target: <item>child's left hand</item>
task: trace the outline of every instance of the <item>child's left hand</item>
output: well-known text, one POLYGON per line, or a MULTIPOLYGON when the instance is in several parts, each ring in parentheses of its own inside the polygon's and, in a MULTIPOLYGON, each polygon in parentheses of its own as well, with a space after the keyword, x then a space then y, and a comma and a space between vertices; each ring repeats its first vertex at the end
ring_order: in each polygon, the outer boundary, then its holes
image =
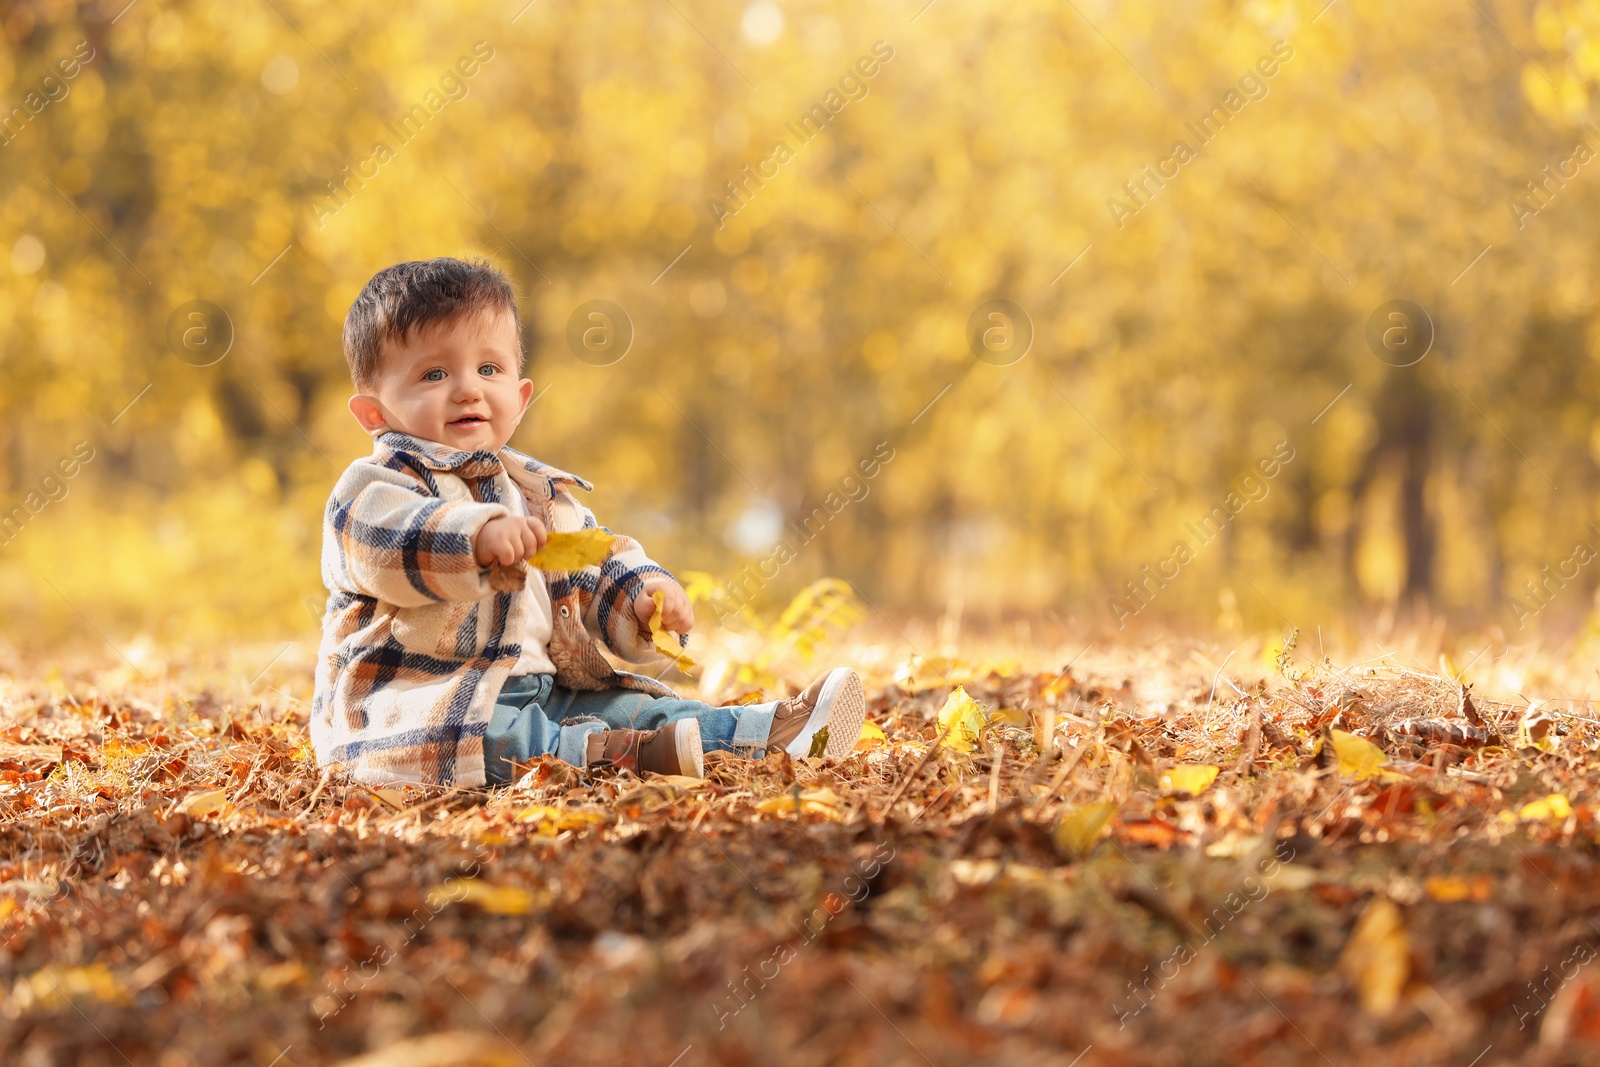
POLYGON ((688 597, 683 588, 674 582, 659 580, 645 583, 643 591, 634 599, 633 606, 636 617, 641 625, 647 626, 655 607, 651 592, 659 588, 664 591, 663 609, 661 624, 664 629, 681 634, 690 632, 694 624, 694 613, 688 597))

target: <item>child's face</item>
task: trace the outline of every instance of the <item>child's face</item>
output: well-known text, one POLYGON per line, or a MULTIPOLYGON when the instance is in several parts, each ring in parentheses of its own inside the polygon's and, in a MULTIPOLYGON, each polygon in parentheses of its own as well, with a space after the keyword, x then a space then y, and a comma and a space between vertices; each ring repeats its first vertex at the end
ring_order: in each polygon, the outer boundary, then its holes
POLYGON ((509 441, 532 394, 532 381, 517 378, 520 343, 512 317, 507 313, 490 312, 443 321, 409 334, 403 343, 386 343, 372 392, 351 397, 349 408, 369 434, 390 429, 467 451, 482 450, 496 451, 509 441))

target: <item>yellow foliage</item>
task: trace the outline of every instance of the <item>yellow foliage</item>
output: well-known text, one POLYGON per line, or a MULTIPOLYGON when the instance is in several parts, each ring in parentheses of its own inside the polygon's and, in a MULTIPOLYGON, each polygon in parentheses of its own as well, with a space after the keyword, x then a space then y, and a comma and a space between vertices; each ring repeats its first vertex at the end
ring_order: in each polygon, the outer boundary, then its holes
POLYGON ((566 830, 581 830, 604 823, 607 819, 604 813, 592 810, 574 809, 544 805, 534 805, 520 811, 515 819, 522 823, 535 823, 540 834, 554 836, 566 830))
POLYGON ((1541 799, 1526 803, 1519 810, 1518 814, 1521 819, 1528 821, 1549 821, 1564 820, 1572 814, 1572 809, 1567 797, 1559 793, 1551 793, 1541 799))
POLYGON ((521 887, 493 884, 474 879, 453 879, 433 888, 428 895, 430 907, 453 901, 474 904, 491 915, 514 916, 531 914, 540 900, 533 891, 521 887))
POLYGON ((857 752, 869 751, 887 743, 887 737, 881 726, 870 720, 866 720, 863 724, 861 732, 854 749, 857 752))
POLYGON ((651 594, 654 605, 654 610, 649 619, 649 626, 655 650, 672 661, 675 667, 680 671, 686 673, 695 666, 694 660, 684 653, 676 635, 666 630, 662 623, 662 614, 665 596, 665 591, 657 587, 651 594))
POLYGON ((1384 770, 1389 758, 1382 748, 1366 739, 1339 729, 1332 729, 1330 733, 1339 773, 1357 780, 1364 780, 1392 773, 1384 770))
POLYGON ((816 815, 831 821, 840 821, 844 818, 843 801, 830 787, 769 797, 758 802, 755 806, 758 811, 769 814, 794 816, 801 814, 816 815))
POLYGON ((938 714, 938 728, 945 736, 945 745, 963 752, 974 752, 978 750, 983 733, 988 723, 988 717, 980 705, 967 694, 963 688, 959 686, 952 691, 938 714))
POLYGON ((1055 829, 1054 836, 1057 844, 1073 857, 1081 857, 1087 854, 1107 832, 1109 824, 1119 806, 1107 800, 1084 805, 1065 818, 1055 829))
POLYGON ((1160 783, 1163 792, 1169 795, 1181 794, 1198 795, 1206 790, 1216 778, 1220 769, 1213 765, 1177 765, 1162 774, 1160 783))
POLYGON ((1362 1008, 1368 1014, 1377 1017, 1387 1016, 1397 1005, 1409 975, 1409 958, 1410 944, 1400 908, 1386 897, 1376 897, 1364 910, 1340 957, 1340 965, 1355 985, 1362 1008))
POLYGON ((527 560, 529 565, 544 571, 572 571, 601 563, 607 558, 615 537, 604 529, 595 527, 575 532, 553 532, 548 535, 546 544, 527 560))
MULTIPOLYGON (((1210 616, 1227 589, 1226 620, 1252 626, 1344 608, 1344 589, 1393 602, 1422 580, 1439 609, 1503 607, 1504 593, 1566 558, 1589 518, 1585 495, 1550 491, 1588 476, 1600 398, 1586 385, 1596 327, 1595 162, 1570 163, 1600 81, 1600 23, 1583 0, 1541 0, 1490 12, 1496 28, 1447 0, 1416 0, 1398 31, 1383 4, 1337 5, 1317 16, 1276 3, 1194 0, 1175 21, 1164 0, 1131 0, 1082 15, 1070 5, 933 5, 911 30, 943 45, 900 43, 869 5, 819 0, 769 41, 638 17, 623 4, 535 5, 512 26, 500 0, 391 6, 366 0, 257 13, 210 48, 226 4, 133 4, 109 26, 101 4, 25 4, 1 61, 10 185, 0 211, 0 301, 11 357, 0 362, 0 512, 14 523, 0 559, 0 612, 16 640, 147 634, 172 641, 309 631, 318 625, 320 513, 335 478, 372 444, 343 408, 352 388, 337 346, 342 317, 375 266, 426 255, 489 255, 513 277, 541 391, 511 443, 595 480, 602 520, 647 537, 654 558, 718 571, 696 600, 716 595, 735 623, 800 591, 774 630, 802 665, 853 615, 846 585, 806 586, 821 573, 848 575, 885 611, 1057 610, 1210 616), (1347 373, 1314 356, 1333 333, 1352 338, 1408 278, 1433 278, 1432 317, 1466 338, 1446 380, 1434 353, 1399 389, 1393 370, 1359 350, 1347 373), (580 302, 600 292, 623 308, 641 336, 620 364, 600 369, 567 352, 566 326, 580 302), (976 365, 965 324, 997 292, 1026 312, 1033 353, 1011 366, 976 365), (801 143, 788 130, 882 32, 897 57, 874 65, 845 117, 801 143), (222 307, 240 337, 213 363, 169 340, 169 317, 197 297, 222 307), (1420 409, 1475 462, 1401 432, 1420 409), (56 100, 37 89, 82 40, 86 50, 56 100), (1189 131, 1226 91, 1225 127, 1202 140, 1189 131), (1423 76, 1405 58, 1422 48, 1459 59, 1423 76), (1538 388, 1506 388, 1510 367, 1549 367, 1538 388), (1222 515, 1227 552, 1188 531, 1222 515), (1280 441, 1295 454, 1282 474, 1261 473, 1280 441), (1413 575, 1418 536, 1441 565, 1413 575), (1146 81, 1118 52, 1160 63, 1146 81), (60 474, 78 441, 96 457, 60 474), (761 88, 728 94, 735 69, 761 88), (1125 590, 1161 587, 1148 609, 1125 590), (780 139, 795 158, 763 164, 780 139), (1197 158, 1167 163, 1178 138, 1197 158)), ((769 685, 783 663, 741 654, 742 680, 769 685)), ((567 570, 594 556, 560 556, 558 533, 535 565, 567 570)))

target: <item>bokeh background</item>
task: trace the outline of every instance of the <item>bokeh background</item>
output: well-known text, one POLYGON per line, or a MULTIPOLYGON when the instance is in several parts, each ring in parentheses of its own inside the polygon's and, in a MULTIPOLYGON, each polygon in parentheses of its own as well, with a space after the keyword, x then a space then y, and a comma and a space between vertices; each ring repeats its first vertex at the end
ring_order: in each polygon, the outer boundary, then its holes
POLYGON ((11 643, 260 638, 316 628, 321 507, 338 472, 369 445, 346 411, 340 321, 362 283, 387 263, 446 254, 488 256, 518 284, 538 399, 513 444, 595 481, 601 520, 638 535, 668 565, 738 581, 764 607, 825 574, 846 578, 885 615, 1052 619, 1115 632, 1119 625, 1261 626, 1424 613, 1524 635, 1583 633, 1594 604, 1600 413, 1596 289, 1600 130, 1587 124, 1600 67, 1600 3, 1557 0, 986 2, 403 2, 10 0, 0 16, 0 504, 0 628, 11 643), (1229 522, 1208 542, 1189 531, 1220 506, 1229 522), (1172 571, 1177 541, 1194 550, 1162 588, 1142 568, 1172 571), (1269 480, 1258 464, 1291 453, 1269 480))

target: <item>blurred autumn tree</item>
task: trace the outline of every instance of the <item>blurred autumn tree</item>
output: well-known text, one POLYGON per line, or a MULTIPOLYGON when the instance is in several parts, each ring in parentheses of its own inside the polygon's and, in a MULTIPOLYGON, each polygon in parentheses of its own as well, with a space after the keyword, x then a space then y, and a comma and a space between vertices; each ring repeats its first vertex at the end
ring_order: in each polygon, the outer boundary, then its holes
MULTIPOLYGON (((1106 626, 1127 581, 1144 579, 1150 614, 1277 625, 1425 597, 1434 607, 1515 625, 1525 582, 1561 571, 1579 540, 1600 548, 1593 497, 1600 451, 1595 285, 1600 179, 1577 145, 1600 150, 1600 133, 1584 125, 1600 68, 1600 3, 1563 0, 1232 2, 933 3, 369 3, 15 0, 4 8, 0 230, 0 368, 5 506, 28 514, 0 553, 0 606, 16 639, 86 628, 187 638, 313 626, 320 510, 335 473, 368 446, 348 414, 338 335, 344 310, 370 273, 393 261, 447 254, 491 256, 521 287, 538 399, 515 444, 596 481, 601 518, 638 534, 668 564, 731 576, 786 541, 796 551, 767 592, 780 596, 816 574, 843 574, 885 610, 1051 611, 1106 626), (1364 339, 1373 311, 1397 298, 1422 306, 1437 332, 1429 355, 1408 368, 1378 360, 1364 339), (636 336, 620 363, 579 360, 565 341, 573 309, 600 298, 625 308, 636 336), (1035 339, 1019 363, 973 358, 967 319, 992 297, 1026 309, 1035 339), (237 336, 220 363, 179 359, 167 337, 174 310, 196 299, 225 308, 237 336), (793 525, 862 489, 845 481, 882 441, 895 457, 805 545, 793 525), (80 440, 95 454, 70 481, 44 481, 80 440), (1219 506, 1239 513, 1208 543, 1187 532, 1219 506), (1282 441, 1295 456, 1271 480, 1244 481, 1282 441), (1167 567, 1180 539, 1193 555, 1161 589, 1141 569, 1167 567)), ((1586 613, 1599 568, 1543 588, 1556 616, 1586 613)))

